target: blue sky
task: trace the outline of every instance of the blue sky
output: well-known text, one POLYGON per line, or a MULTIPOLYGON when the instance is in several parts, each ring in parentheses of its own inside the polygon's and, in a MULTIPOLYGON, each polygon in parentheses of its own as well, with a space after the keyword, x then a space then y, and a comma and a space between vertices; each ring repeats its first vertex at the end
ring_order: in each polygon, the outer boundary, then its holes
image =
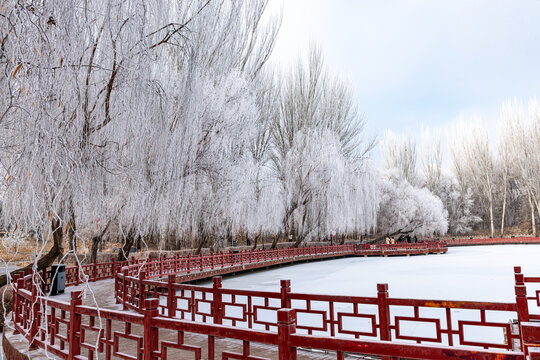
POLYGON ((285 68, 300 54, 307 52, 310 42, 316 41, 321 48, 330 69, 349 81, 353 86, 359 110, 368 118, 367 131, 381 138, 387 129, 397 132, 419 133, 422 127, 445 127, 460 117, 480 116, 485 123, 495 124, 500 104, 506 100, 516 98, 526 100, 540 94, 540 0, 399 0, 270 0, 274 10, 282 5, 284 14, 283 23, 272 61, 285 68))

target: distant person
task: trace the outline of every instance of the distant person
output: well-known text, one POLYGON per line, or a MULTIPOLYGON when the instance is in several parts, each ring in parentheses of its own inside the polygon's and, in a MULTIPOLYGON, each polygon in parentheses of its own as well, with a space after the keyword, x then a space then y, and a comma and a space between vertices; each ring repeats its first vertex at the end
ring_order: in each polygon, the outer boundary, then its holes
POLYGON ((391 239, 391 244, 395 244, 395 239, 393 236, 391 239))
POLYGON ((390 242, 391 240, 389 236, 386 236, 386 244, 390 244, 390 242))
POLYGON ((414 237, 412 239, 413 243, 417 243, 418 241, 416 234, 415 236, 414 234, 414 237))

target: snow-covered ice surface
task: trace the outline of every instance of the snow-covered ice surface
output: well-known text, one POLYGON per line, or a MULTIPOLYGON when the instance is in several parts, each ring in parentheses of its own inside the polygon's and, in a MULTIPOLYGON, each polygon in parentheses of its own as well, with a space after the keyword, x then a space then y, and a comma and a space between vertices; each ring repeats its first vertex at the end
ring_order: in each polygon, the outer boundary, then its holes
MULTIPOLYGON (((291 279, 291 292, 298 293, 377 297, 376 284, 388 283, 390 298, 401 298, 498 302, 515 303, 513 266, 521 266, 525 276, 540 276, 540 245, 502 245, 450 248, 447 254, 439 255, 382 258, 378 257, 368 258, 358 257, 306 263, 224 278, 223 288, 278 292, 280 279, 291 279)), ((486 342, 503 345, 505 341, 503 326, 516 317, 516 312, 486 311, 486 321, 499 324, 494 326, 463 325, 465 342, 486 342)), ((440 334, 442 344, 448 344, 448 335, 437 333, 436 322, 424 322, 400 320, 400 336, 417 336, 435 340, 440 334)), ((312 302, 311 310, 321 310, 324 315, 298 313, 298 325, 321 327, 322 316, 328 317, 328 303, 312 302)), ((452 309, 452 328, 457 330, 461 321, 481 322, 479 310, 452 309)), ((370 319, 344 316, 342 327, 346 330, 369 332, 373 330, 370 319)), ((442 329, 448 329, 445 309, 421 307, 419 311, 419 318, 437 319, 442 329)), ((393 324, 396 316, 415 317, 413 307, 391 306, 390 311, 393 324)), ((353 313, 351 303, 336 303, 334 307, 335 317, 340 313, 353 313)), ((358 307, 359 313, 377 316, 377 306, 365 304, 358 307)), ((266 310, 258 314, 259 319, 276 323, 276 314, 266 310)), ((226 307, 226 313, 235 317, 242 316, 237 307, 226 307)), ((306 302, 293 300, 292 308, 306 309, 306 302)), ((454 345, 463 346, 456 333, 453 337, 454 345)), ((530 310, 535 313, 540 312, 530 301, 530 310)), ((262 299, 253 298, 253 304, 260 303, 262 299)), ((279 301, 271 301, 271 305, 279 307, 279 301)), ((534 284, 529 286, 529 291, 535 289, 534 284)), ((211 286, 211 282, 204 282, 205 286, 211 286)), ((349 336, 344 333, 337 336, 349 336)), ((236 303, 245 301, 237 299, 236 303)), ((393 331, 394 340, 397 334, 393 331)), ((304 329, 297 332, 305 333, 304 329)))
MULTIPOLYGON (((515 302, 513 266, 521 266, 525 276, 540 276, 540 245, 501 245, 497 246, 451 247, 447 254, 391 257, 355 257, 299 264, 224 278, 222 287, 266 291, 279 291, 279 280, 290 279, 292 292, 339 295, 376 296, 376 283, 388 283, 390 297, 428 299, 488 301, 495 302, 515 302)), ((209 286, 211 281, 203 284, 209 286)))

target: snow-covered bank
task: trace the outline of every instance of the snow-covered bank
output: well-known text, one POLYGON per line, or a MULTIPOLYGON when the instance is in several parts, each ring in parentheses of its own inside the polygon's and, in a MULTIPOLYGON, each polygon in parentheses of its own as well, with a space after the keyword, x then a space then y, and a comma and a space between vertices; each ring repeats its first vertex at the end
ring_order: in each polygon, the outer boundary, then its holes
POLYGON ((315 262, 283 267, 265 271, 225 278, 223 282, 223 287, 267 291, 279 291, 279 279, 290 279, 292 292, 368 296, 376 296, 376 283, 388 283, 390 297, 411 298, 492 301, 511 302, 515 300, 513 266, 522 266, 522 272, 527 276, 540 276, 540 245, 501 245, 495 246, 461 247, 449 249, 448 254, 440 255, 378 258, 367 258, 359 257, 315 262))

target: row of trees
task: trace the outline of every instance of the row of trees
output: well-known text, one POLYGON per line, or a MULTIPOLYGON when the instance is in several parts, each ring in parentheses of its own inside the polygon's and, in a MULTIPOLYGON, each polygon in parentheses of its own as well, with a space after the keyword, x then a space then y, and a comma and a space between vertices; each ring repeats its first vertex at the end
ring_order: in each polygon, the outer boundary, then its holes
POLYGON ((94 249, 103 236, 118 235, 122 241, 121 259, 135 241, 144 244, 151 240, 164 249, 211 246, 218 247, 239 233, 248 234, 257 241, 261 236, 284 237, 293 234, 296 244, 334 234, 361 234, 375 230, 379 200, 379 177, 367 158, 375 142, 363 134, 364 119, 357 112, 349 86, 328 73, 318 49, 314 49, 287 72, 277 72, 267 64, 280 26, 281 15, 267 13, 267 0, 242 1, 238 0, 145 1, 93 0, 83 2, 58 0, 36 3, 9 0, 0 7, 0 86, 4 95, 0 99, 0 160, 2 209, 0 225, 16 238, 34 234, 37 261, 32 265, 40 269, 66 253, 63 239, 67 238, 71 252, 76 253, 81 236, 93 239, 94 249))
POLYGON ((537 99, 531 99, 527 107, 517 100, 505 102, 501 106, 498 119, 489 119, 487 124, 480 119, 461 119, 452 126, 445 138, 440 131, 423 131, 419 147, 414 136, 401 136, 391 133, 387 134, 384 140, 386 167, 395 171, 412 186, 427 189, 441 200, 448 217, 448 231, 452 234, 465 234, 475 231, 486 232, 492 237, 505 235, 510 227, 517 227, 518 231, 527 231, 536 236, 536 225, 540 211, 539 202, 540 188, 540 103, 537 99), (416 155, 418 146, 420 155, 416 155), (448 154, 446 160, 442 154, 448 154))
POLYGON ((532 215, 538 208, 537 151, 524 135, 538 130, 537 122, 527 120, 516 103, 503 108, 508 129, 500 142, 500 155, 495 162, 487 136, 463 129, 451 147, 454 174, 443 172, 440 135, 426 135, 422 144, 422 175, 418 174, 416 142, 390 133, 384 143, 387 171, 379 173, 368 158, 376 142, 364 134, 365 119, 358 114, 350 87, 327 70, 319 50, 314 48, 287 71, 277 71, 268 64, 280 26, 281 15, 268 13, 266 0, 115 1, 52 0, 38 4, 9 0, 0 8, 0 87, 5 95, 0 98, 0 124, 1 226, 17 238, 33 232, 36 243, 36 268, 46 266, 65 252, 63 239, 68 238, 69 250, 75 253, 81 236, 93 240, 94 254, 100 238, 118 236, 123 245, 118 255, 122 259, 133 244, 158 243, 161 249, 220 247, 239 234, 248 235, 256 243, 263 236, 275 240, 292 235, 297 243, 340 235, 415 233, 421 235, 468 232, 486 221, 486 213, 496 219, 501 200, 505 224, 511 225, 521 219, 520 194, 525 193, 532 215))

